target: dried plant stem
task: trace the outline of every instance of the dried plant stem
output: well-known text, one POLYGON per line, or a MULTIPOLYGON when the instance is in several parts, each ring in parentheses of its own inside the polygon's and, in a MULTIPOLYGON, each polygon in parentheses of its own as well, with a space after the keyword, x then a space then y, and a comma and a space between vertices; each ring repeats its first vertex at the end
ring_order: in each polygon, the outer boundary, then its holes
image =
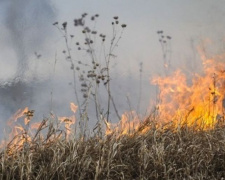
MULTIPOLYGON (((51 96, 50 105, 50 112, 54 111, 53 110, 53 83, 52 86, 50 94, 51 96)), ((54 81, 54 78, 56 69, 57 57, 57 53, 55 53, 55 59, 53 67, 53 74, 52 81, 54 81)))

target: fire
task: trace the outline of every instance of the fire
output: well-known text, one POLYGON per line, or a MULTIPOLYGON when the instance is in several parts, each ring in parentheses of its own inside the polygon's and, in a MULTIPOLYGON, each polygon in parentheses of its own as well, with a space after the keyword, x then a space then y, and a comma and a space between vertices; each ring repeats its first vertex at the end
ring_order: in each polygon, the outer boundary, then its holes
POLYGON ((28 111, 28 107, 24 107, 26 108, 23 110, 21 109, 17 110, 17 111, 8 121, 8 123, 7 123, 9 127, 12 127, 10 126, 20 118, 24 116, 24 113, 28 111))
MULTIPOLYGON (((225 55, 216 56, 215 58, 207 59, 202 52, 201 55, 203 72, 198 74, 197 73, 193 74, 191 78, 186 75, 179 69, 170 75, 165 77, 154 77, 151 81, 154 85, 158 86, 159 92, 158 101, 155 106, 157 110, 153 119, 157 124, 156 127, 162 127, 168 124, 172 125, 171 127, 176 129, 182 127, 190 127, 196 130, 208 130, 214 128, 215 126, 224 124, 225 106, 225 62, 223 62, 225 55)), ((140 131, 141 125, 142 127, 141 133, 145 133, 149 130, 150 126, 143 127, 144 122, 142 122, 134 112, 127 112, 123 114, 119 123, 113 124, 106 122, 106 135, 117 134, 117 137, 124 135, 130 135, 140 131)), ((145 121, 149 120, 148 117, 145 121)))
MULTIPOLYGON (((28 144, 31 140, 31 138, 28 134, 28 130, 26 128, 19 124, 20 125, 16 124, 16 123, 18 119, 24 117, 24 121, 25 125, 28 125, 30 120, 31 120, 31 117, 29 113, 34 111, 29 111, 28 107, 27 107, 22 110, 23 109, 19 109, 9 120, 7 124, 12 129, 10 134, 9 135, 9 139, 12 139, 8 145, 9 151, 9 153, 12 153, 12 151, 17 150, 18 147, 23 147, 23 146, 28 144)), ((6 141, 3 141, 0 147, 4 147, 6 145, 6 141)))
POLYGON ((58 117, 58 119, 62 124, 63 122, 65 127, 66 133, 66 137, 68 140, 71 133, 71 125, 75 124, 76 120, 75 113, 76 113, 78 106, 77 106, 72 102, 70 103, 70 107, 71 111, 75 114, 73 115, 69 117, 64 117, 66 116, 62 117, 58 117))
POLYGON ((40 127, 41 123, 42 122, 35 122, 31 124, 30 127, 32 129, 38 129, 40 127))
MULTIPOLYGON (((137 133, 146 133, 150 128, 149 123, 154 121, 158 123, 155 127, 159 128, 166 124, 172 123, 174 128, 187 127, 192 127, 197 130, 199 129, 206 130, 214 128, 217 125, 224 123, 225 103, 225 62, 220 61, 224 56, 218 56, 215 58, 208 59, 202 54, 201 56, 202 60, 203 72, 194 74, 190 77, 188 76, 180 70, 178 70, 165 77, 155 77, 150 81, 159 88, 158 102, 156 104, 156 111, 154 117, 149 121, 150 117, 143 119, 134 111, 126 112, 122 115, 120 122, 116 124, 110 123, 105 121, 106 128, 105 135, 115 135, 118 137, 125 135, 131 136, 137 133)), ((31 141, 31 137, 29 135, 29 130, 38 129, 41 123, 31 123, 31 119, 33 116, 34 111, 30 110, 27 107, 23 110, 18 110, 8 123, 11 128, 18 119, 24 117, 24 127, 20 125, 16 125, 12 130, 13 143, 17 145, 22 145, 31 141)), ((71 102, 70 107, 73 115, 66 117, 68 116, 57 117, 61 125, 64 125, 66 136, 67 141, 72 133, 72 125, 76 123, 76 118, 75 114, 77 110, 78 106, 71 102)))
POLYGON ((209 129, 213 128, 217 124, 221 123, 224 117, 225 101, 224 94, 225 96, 225 63, 217 61, 214 59, 206 59, 203 55, 202 59, 203 69, 203 75, 199 74, 194 74, 192 79, 189 83, 187 77, 179 69, 171 75, 166 77, 157 77, 152 80, 152 83, 158 86, 160 91, 159 96, 159 102, 157 106, 159 114, 158 117, 158 121, 163 122, 172 122, 177 126, 175 127, 184 126, 193 127, 203 129, 209 129))
POLYGON ((75 116, 74 115, 70 117, 58 117, 58 121, 59 120, 61 124, 64 124, 66 132, 66 139, 69 139, 69 137, 71 133, 71 125, 74 124, 75 124, 76 120, 75 116))
MULTIPOLYGON (((34 134, 35 134, 33 130, 39 131, 43 128, 45 127, 46 120, 44 120, 41 122, 31 122, 32 118, 34 114, 34 110, 29 110, 27 106, 26 108, 22 109, 20 109, 11 117, 7 123, 7 125, 11 128, 11 132, 9 136, 8 140, 3 140, 0 145, 0 148, 7 146, 9 152, 7 153, 13 153, 13 151, 15 151, 19 148, 29 147, 30 144, 35 136, 34 134), (17 121, 21 118, 25 119, 24 120, 24 124, 18 124, 17 121)), ((66 139, 68 140, 72 132, 71 127, 76 121, 75 114, 78 107, 73 103, 71 101, 70 106, 71 110, 73 113, 73 115, 69 117, 63 116, 65 117, 57 117, 60 122, 60 124, 63 124, 65 129, 66 135, 66 139)), ((43 138, 43 135, 39 133, 39 137, 43 138)), ((51 114, 52 119, 55 119, 53 114, 51 114)))
POLYGON ((70 104, 71 111, 75 114, 77 110, 78 106, 76 106, 72 101, 70 104))
POLYGON ((123 114, 119 123, 114 123, 116 124, 110 123, 105 121, 106 127, 105 135, 114 135, 117 137, 119 137, 123 135, 128 135, 132 136, 133 134, 138 132, 139 133, 141 134, 147 132, 145 131, 149 130, 149 126, 143 126, 144 124, 145 123, 141 121, 141 119, 135 111, 130 111, 132 112, 126 112, 123 114))
POLYGON ((135 131, 138 127, 140 123, 139 120, 139 119, 134 111, 130 111, 132 112, 127 112, 123 114, 119 123, 117 124, 112 124, 108 122, 104 122, 106 123, 106 135, 108 135, 114 133, 121 135, 128 134, 135 131), (130 122, 131 117, 130 119, 131 116, 133 120, 131 121, 130 122))

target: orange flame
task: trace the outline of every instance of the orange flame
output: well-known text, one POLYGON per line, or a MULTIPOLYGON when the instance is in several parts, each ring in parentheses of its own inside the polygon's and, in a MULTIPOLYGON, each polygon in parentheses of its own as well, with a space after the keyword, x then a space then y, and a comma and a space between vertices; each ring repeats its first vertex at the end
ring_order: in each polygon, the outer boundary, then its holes
POLYGON ((23 110, 21 109, 17 110, 17 112, 8 120, 7 125, 10 127, 12 127, 12 124, 18 120, 20 118, 24 116, 24 113, 28 111, 28 107, 24 107, 26 108, 23 110))
POLYGON ((70 104, 71 111, 74 113, 76 113, 78 106, 76 106, 72 101, 70 104))
POLYGON ((30 127, 32 129, 38 129, 40 127, 41 123, 42 122, 35 122, 31 124, 30 127))
POLYGON ((197 74, 194 75, 192 80, 189 84, 186 75, 179 70, 178 70, 171 75, 167 77, 157 77, 152 80, 152 83, 158 85, 160 91, 159 98, 159 102, 157 106, 159 113, 159 118, 158 116, 160 122, 169 122, 171 121, 177 125, 175 126, 183 126, 194 127, 204 129, 210 129, 212 128, 221 121, 221 117, 224 117, 225 99, 224 97, 225 93, 225 63, 217 61, 213 59, 207 59, 202 55, 203 61, 203 67, 204 71, 203 75, 197 74))
MULTIPOLYGON (((10 153, 11 153, 19 148, 28 147, 32 139, 33 131, 31 131, 35 129, 38 130, 40 126, 41 126, 43 122, 34 122, 30 123, 32 116, 33 118, 34 110, 29 110, 27 106, 24 110, 20 109, 11 117, 7 123, 7 125, 11 128, 11 132, 8 137, 7 140, 2 140, 0 147, 1 148, 5 147, 7 145, 9 152, 10 153), (24 125, 16 123, 19 118, 24 118, 24 125)), ((69 117, 58 117, 58 121, 59 119, 64 125, 66 133, 66 139, 68 140, 71 133, 71 125, 76 123, 74 122, 76 122, 75 114, 77 110, 78 106, 71 102, 70 105, 71 110, 73 113, 73 115, 69 117)), ((56 117, 52 114, 51 113, 51 118, 55 118, 56 117)), ((40 137, 42 137, 42 134, 40 134, 40 137)))
MULTIPOLYGON (((20 109, 10 118, 7 124, 12 129, 10 134, 9 135, 10 144, 8 144, 10 153, 11 153, 17 149, 22 147, 26 144, 31 141, 31 137, 28 134, 27 130, 21 125, 19 125, 15 124, 19 118, 26 116, 24 119, 25 126, 28 122, 27 118, 28 119, 30 120, 30 118, 25 114, 29 111, 27 106, 24 110, 20 109)), ((3 147, 7 144, 6 142, 8 141, 2 141, 1 143, 1 147, 3 147)))
POLYGON ((70 116, 72 117, 58 117, 58 120, 62 122, 60 123, 64 123, 65 128, 66 132, 66 139, 69 139, 69 137, 71 133, 71 125, 74 124, 75 124, 76 120, 75 116, 70 116))
MULTIPOLYGON (((139 130, 142 124, 141 120, 140 119, 134 110, 130 112, 126 112, 123 114, 119 123, 114 123, 116 124, 110 123, 105 121, 106 127, 105 135, 110 135, 114 134, 117 137, 119 137, 123 135, 132 135, 139 130)), ((149 128, 147 126, 139 132, 143 133, 147 131, 146 130, 149 128)))
MULTIPOLYGON (((211 129, 218 125, 222 125, 225 123, 224 119, 225 111, 225 61, 224 63, 225 54, 214 57, 216 58, 207 59, 203 52, 200 54, 202 59, 203 73, 195 74, 192 75, 191 79, 186 76, 180 69, 170 75, 165 77, 156 77, 152 79, 152 83, 158 86, 159 90, 159 101, 156 106, 157 111, 153 120, 157 122, 156 128, 163 127, 162 125, 171 124, 176 128, 183 127, 191 127, 196 130, 200 129, 205 130, 211 129)), ((117 134, 117 137, 125 134, 130 135, 138 131, 141 125, 141 122, 137 116, 133 114, 135 112, 123 113, 121 120, 118 124, 113 124, 106 122, 106 135, 117 134)), ((146 132, 151 128, 146 126, 145 128, 142 127, 141 134, 146 132)))
POLYGON ((64 117, 66 116, 62 117, 58 117, 58 120, 62 122, 60 123, 64 123, 66 131, 66 138, 68 139, 71 133, 71 125, 75 124, 76 120, 75 113, 76 113, 78 106, 77 106, 73 103, 71 101, 70 105, 71 111, 75 114, 73 115, 69 117, 64 117))

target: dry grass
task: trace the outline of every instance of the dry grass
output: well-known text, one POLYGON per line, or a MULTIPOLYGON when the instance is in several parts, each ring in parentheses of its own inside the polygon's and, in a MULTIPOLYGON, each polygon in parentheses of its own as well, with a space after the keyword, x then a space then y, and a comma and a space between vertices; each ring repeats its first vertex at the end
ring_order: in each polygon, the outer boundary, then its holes
POLYGON ((48 132, 44 139, 37 134, 33 137, 31 142, 19 147, 13 146, 10 144, 1 152, 0 177, 5 180, 10 179, 42 179, 40 180, 60 179, 152 179, 223 179, 225 175, 225 131, 222 127, 207 131, 195 131, 184 128, 174 132, 170 128, 162 129, 153 127, 145 134, 136 133, 130 136, 121 136, 117 138, 113 135, 102 138, 96 136, 87 138, 86 140, 82 139, 65 140, 63 133, 56 131, 53 126, 48 125, 48 132))
MULTIPOLYGON (((85 48, 81 47, 79 42, 76 43, 78 51, 89 53, 91 61, 89 63, 90 69, 87 73, 87 78, 81 70, 85 63, 74 60, 69 46, 68 41, 74 37, 68 34, 66 22, 62 24, 63 28, 58 26, 58 22, 54 23, 65 39, 67 52, 64 50, 63 52, 70 63, 73 74, 73 81, 74 91, 78 105, 79 116, 78 120, 79 127, 74 132, 79 135, 75 138, 67 139, 68 135, 66 131, 60 130, 57 125, 55 126, 51 120, 47 121, 43 120, 36 133, 32 136, 28 135, 28 130, 25 129, 11 141, 0 151, 0 179, 5 180, 20 179, 32 180, 36 179, 45 180, 57 179, 62 180, 78 179, 112 180, 122 179, 127 180, 138 180, 188 179, 225 179, 225 130, 222 125, 212 130, 203 131, 199 129, 186 127, 177 129, 169 125, 162 127, 157 127, 147 119, 139 129, 134 133, 130 135, 120 135, 113 133, 107 136, 103 136, 102 124, 107 123, 112 105, 119 119, 121 119, 113 100, 110 88, 110 62, 114 55, 112 52, 117 46, 126 25, 122 24, 121 34, 117 36, 116 31, 118 27, 118 17, 114 17, 112 24, 113 30, 113 36, 110 42, 109 54, 103 57, 104 66, 101 62, 102 58, 97 60, 93 44, 95 37, 96 31, 92 31, 92 35, 88 34, 89 28, 83 25, 86 13, 80 18, 75 20, 75 26, 82 26, 85 39, 85 48), (89 137, 85 137, 85 123, 89 118, 87 109, 91 98, 95 101, 96 118, 98 121, 96 127, 97 133, 89 137), (106 104, 101 104, 98 98, 100 85, 106 89, 107 97, 108 95, 106 104), (83 102, 79 100, 77 85, 78 77, 80 80, 81 92, 84 98, 83 102), (147 132, 142 133, 142 129, 149 125, 147 132), (16 138, 22 138, 20 142, 14 143, 16 138), (102 107, 107 107, 102 113, 102 107)), ((105 49, 105 35, 100 34, 102 48, 105 49)), ((169 65, 170 61, 166 59, 165 53, 163 50, 164 63, 169 65)), ((26 116, 33 116, 32 111, 29 111, 26 116)), ((97 15, 91 17, 92 20, 98 17, 97 15)), ((141 99, 141 87, 140 90, 140 95, 139 99, 141 99)), ((168 35, 167 40, 172 39, 168 35)), ((139 104, 137 109, 139 112, 139 104)))

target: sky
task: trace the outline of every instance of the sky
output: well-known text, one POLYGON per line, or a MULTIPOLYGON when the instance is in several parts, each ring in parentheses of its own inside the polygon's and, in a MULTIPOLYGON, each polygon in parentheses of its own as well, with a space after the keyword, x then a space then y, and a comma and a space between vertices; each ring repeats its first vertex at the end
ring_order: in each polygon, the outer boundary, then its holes
MULTIPOLYGON (((112 17, 116 15, 120 16, 121 22, 125 22, 128 26, 124 34, 119 48, 118 49, 119 58, 124 64, 121 66, 127 65, 131 69, 128 71, 137 72, 139 67, 136 62, 143 62, 146 68, 145 72, 147 76, 160 72, 156 69, 162 69, 162 50, 156 32, 158 30, 164 30, 165 35, 170 35, 172 38, 171 46, 172 56, 172 63, 175 67, 185 65, 184 61, 189 61, 190 57, 194 61, 193 52, 200 43, 208 39, 216 46, 222 46, 221 44, 224 39, 224 32, 225 22, 224 18, 225 12, 225 2, 220 0, 213 1, 207 0, 189 0, 191 1, 179 0, 168 1, 160 0, 149 0, 133 1, 135 0, 111 1, 100 0, 96 1, 89 0, 81 1, 63 1, 57 0, 55 4, 58 10, 58 18, 61 22, 66 20, 72 22, 74 18, 78 16, 83 12, 88 12, 91 14, 99 13, 101 16, 98 25, 110 34, 110 24, 112 17)), ((195 68, 194 62, 192 67, 195 68)))
MULTIPOLYGON (((61 27, 62 22, 68 22, 68 33, 74 34, 75 41, 69 43, 74 50, 76 40, 82 40, 82 34, 79 29, 75 29, 73 25, 73 20, 80 17, 83 12, 89 13, 88 19, 93 15, 98 14, 100 15, 96 22, 96 29, 107 34, 106 44, 110 45, 110 38, 112 34, 112 22, 114 16, 119 16, 120 23, 126 23, 127 27, 124 32, 117 48, 114 53, 117 57, 112 63, 112 93, 121 114, 125 111, 137 109, 137 105, 140 93, 141 91, 141 105, 142 113, 145 113, 151 100, 157 97, 155 87, 149 84, 151 77, 155 75, 165 75, 163 52, 157 32, 163 30, 165 36, 169 36, 173 38, 167 44, 168 58, 171 64, 170 69, 171 72, 178 68, 188 71, 194 72, 198 72, 200 68, 200 61, 197 50, 197 46, 207 46, 207 56, 212 56, 225 50, 225 41, 225 1, 221 0, 173 0, 169 1, 163 0, 63 0, 0 0, 0 80, 1 90, 0 94, 3 100, 0 106, 1 121, 5 122, 15 110, 17 108, 27 106, 35 110, 44 117, 48 114, 50 110, 51 92, 53 92, 53 110, 61 115, 70 113, 69 108, 69 103, 71 100, 75 101, 74 94, 70 84, 72 80, 71 72, 62 52, 66 47, 63 36, 52 24, 57 21, 61 27), (143 69, 141 79, 142 84, 140 86, 140 63, 143 63, 143 69), (16 81, 22 82, 22 85, 11 85, 16 81), (57 63, 54 71, 54 63, 57 58, 57 63), (37 58, 40 53, 41 57, 37 58)), ((77 58, 79 54, 74 51, 74 56, 77 58)), ((86 58, 86 55, 80 55, 80 58, 86 58)), ((86 21, 93 26, 91 21, 86 21)), ((103 94, 102 101, 105 102, 103 94)))

